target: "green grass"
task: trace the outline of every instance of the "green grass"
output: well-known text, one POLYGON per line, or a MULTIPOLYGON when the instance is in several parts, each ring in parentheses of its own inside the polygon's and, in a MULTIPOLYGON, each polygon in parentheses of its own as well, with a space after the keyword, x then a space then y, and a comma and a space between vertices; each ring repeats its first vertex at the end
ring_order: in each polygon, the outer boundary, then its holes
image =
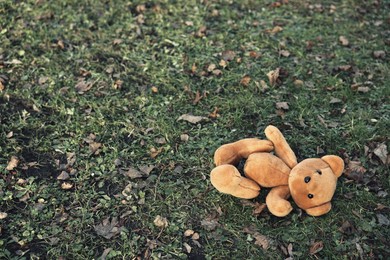
MULTIPOLYGON (((0 258, 9 259, 79 258, 96 259, 106 254, 109 259, 158 258, 222 259, 261 258, 286 258, 289 245, 295 258, 380 258, 389 258, 389 205, 387 192, 390 187, 389 168, 372 153, 382 142, 389 147, 389 107, 390 6, 387 1, 291 1, 278 7, 272 7, 273 1, 170 1, 146 2, 144 11, 140 1, 5 1, 0 2, 0 79, 4 88, 0 93, 0 211, 8 214, 0 223, 0 258), (214 150, 222 144, 247 137, 264 137, 263 130, 270 123, 281 129, 300 160, 325 154, 336 154, 348 161, 359 161, 366 170, 361 180, 352 180, 345 175, 339 179, 331 213, 319 218, 309 217, 297 208, 286 218, 275 218, 266 210, 257 216, 238 199, 218 193, 208 180, 214 150), (118 231, 108 239, 95 230, 107 218, 117 220, 118 231), (207 117, 217 106, 220 116, 194 124, 177 120, 183 113, 207 117), (148 176, 132 179, 122 174, 128 169, 146 165, 155 166, 148 176), (256 233, 243 232, 249 226, 271 242, 267 251, 255 244, 256 233), (277 68, 282 68, 280 83, 270 86, 266 73, 277 68), (71 189, 63 190, 57 177, 63 170, 70 174, 71 189), (219 65, 223 51, 234 51, 235 57, 224 67, 219 65), (88 91, 79 94, 75 87, 81 79, 94 84, 88 91), (102 143, 97 152, 92 152, 86 139, 92 134, 97 137, 91 142, 102 143), (12 156, 19 158, 19 165, 14 170, 5 170, 12 156), (168 220, 168 226, 158 227, 153 223, 158 214, 168 220), (314 255, 309 254, 314 242, 323 242, 323 249, 314 255), (276 102, 289 102, 288 111, 276 111, 276 102), (201 235, 195 240, 183 235, 188 228, 201 235), (213 63, 222 73, 218 76, 206 70, 213 63), (246 74, 252 79, 246 87, 239 82, 246 74), (369 88, 368 92, 356 91, 354 84, 369 88), (347 37, 350 45, 342 46, 339 36, 347 37), (197 90, 203 97, 197 104, 193 103, 197 90), (373 51, 385 51, 385 57, 374 57, 373 51), (284 30, 274 34, 269 31, 280 25, 284 30), (288 50, 290 57, 280 55, 279 50, 288 50), (128 193, 122 192, 129 183, 133 187, 128 193), (181 140, 182 133, 190 136, 187 142, 181 140), (256 59, 250 52, 262 54, 256 59), (151 149, 160 153, 151 157, 151 149), (192 248, 189 254, 185 242, 192 248), (262 80, 269 86, 264 90, 262 80), (340 102, 330 103, 336 97, 340 102)), ((264 202, 266 191, 255 201, 264 202)))

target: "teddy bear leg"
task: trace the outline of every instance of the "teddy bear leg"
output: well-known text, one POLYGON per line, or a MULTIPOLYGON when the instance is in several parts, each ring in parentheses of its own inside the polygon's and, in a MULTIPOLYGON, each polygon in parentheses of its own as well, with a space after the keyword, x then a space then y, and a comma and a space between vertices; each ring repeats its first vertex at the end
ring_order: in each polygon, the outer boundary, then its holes
POLYGON ((272 151, 274 147, 271 141, 267 140, 262 140, 254 138, 246 138, 248 139, 243 139, 236 142, 223 145, 216 150, 214 156, 214 161, 216 166, 226 164, 230 164, 234 165, 238 163, 241 159, 246 158, 251 154, 257 152, 268 152, 272 151))
POLYGON ((269 211, 274 215, 279 217, 283 217, 287 215, 292 211, 292 207, 289 201, 286 200, 290 197, 289 187, 286 185, 287 186, 282 186, 274 187, 269 193, 266 198, 266 204, 268 208, 269 211))
POLYGON ((212 185, 219 191, 223 193, 229 194, 239 198, 249 199, 257 197, 259 195, 260 189, 259 185, 255 182, 241 175, 238 170, 234 166, 230 165, 220 165, 215 168, 211 171, 210 178, 212 185))
POLYGON ((275 150, 276 155, 281 159, 291 168, 293 168, 296 164, 297 166, 297 159, 295 154, 285 139, 283 135, 277 127, 270 125, 265 129, 265 134, 268 139, 274 144, 275 150))

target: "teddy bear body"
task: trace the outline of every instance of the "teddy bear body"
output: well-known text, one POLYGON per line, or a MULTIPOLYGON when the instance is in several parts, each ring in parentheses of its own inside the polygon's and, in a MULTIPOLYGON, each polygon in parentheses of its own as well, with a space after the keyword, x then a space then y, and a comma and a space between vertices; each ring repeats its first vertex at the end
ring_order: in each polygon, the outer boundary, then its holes
POLYGON ((319 158, 311 158, 298 163, 296 157, 280 131, 275 126, 268 126, 265 131, 268 140, 262 140, 254 138, 245 139, 232 143, 223 145, 216 150, 214 157, 216 167, 212 170, 210 178, 213 185, 219 192, 230 194, 236 197, 248 199, 257 197, 262 187, 271 188, 266 198, 267 207, 272 214, 281 217, 291 213, 292 207, 287 199, 291 196, 297 205, 306 211, 309 215, 318 216, 325 214, 331 209, 331 200, 336 188, 337 179, 341 174, 344 168, 343 160, 339 156, 329 155, 319 158), (242 158, 246 159, 244 171, 243 177, 235 166, 242 158), (269 152, 275 151, 275 155, 269 152))

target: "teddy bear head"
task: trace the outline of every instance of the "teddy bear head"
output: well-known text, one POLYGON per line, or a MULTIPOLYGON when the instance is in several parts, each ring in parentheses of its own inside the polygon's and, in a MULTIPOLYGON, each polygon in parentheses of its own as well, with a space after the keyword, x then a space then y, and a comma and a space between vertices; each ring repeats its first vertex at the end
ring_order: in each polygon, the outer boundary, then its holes
POLYGON ((288 183, 291 195, 296 204, 310 215, 315 216, 319 216, 325 214, 331 210, 331 200, 335 191, 338 177, 342 174, 344 167, 344 162, 340 157, 333 155, 328 155, 321 158, 313 158, 304 160, 296 165, 290 172, 288 183))

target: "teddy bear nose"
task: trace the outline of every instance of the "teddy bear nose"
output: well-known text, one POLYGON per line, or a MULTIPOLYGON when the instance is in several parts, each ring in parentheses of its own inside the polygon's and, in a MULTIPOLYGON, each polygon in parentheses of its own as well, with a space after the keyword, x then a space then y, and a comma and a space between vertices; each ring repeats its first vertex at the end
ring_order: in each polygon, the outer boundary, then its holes
POLYGON ((308 176, 304 178, 304 182, 306 183, 310 182, 311 178, 311 177, 308 176))

